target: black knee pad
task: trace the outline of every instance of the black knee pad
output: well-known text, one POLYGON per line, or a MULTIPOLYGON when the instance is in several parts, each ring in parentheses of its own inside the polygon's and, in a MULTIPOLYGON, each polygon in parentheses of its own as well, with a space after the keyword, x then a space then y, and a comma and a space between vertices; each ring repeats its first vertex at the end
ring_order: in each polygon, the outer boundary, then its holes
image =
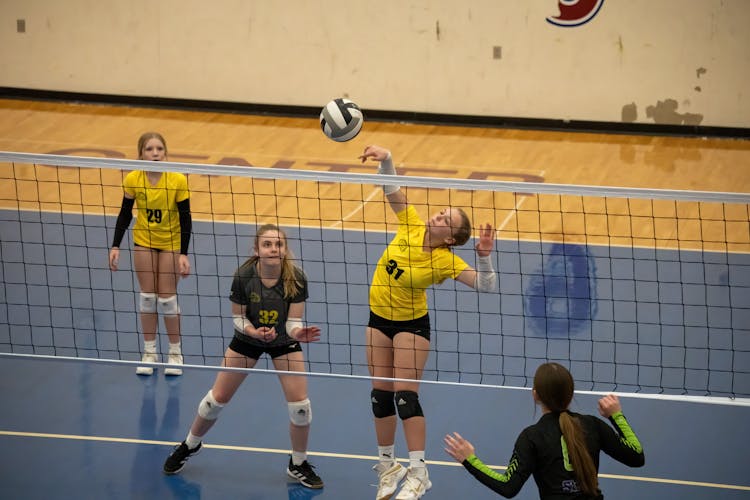
POLYGON ((371 392, 371 399, 373 415, 377 418, 382 418, 392 416, 396 414, 396 409, 394 399, 394 392, 377 389, 373 389, 371 392))
POLYGON ((421 406, 419 402, 419 397, 417 393, 413 391, 399 391, 395 393, 395 401, 399 416, 403 420, 418 416, 420 417, 424 416, 421 406))

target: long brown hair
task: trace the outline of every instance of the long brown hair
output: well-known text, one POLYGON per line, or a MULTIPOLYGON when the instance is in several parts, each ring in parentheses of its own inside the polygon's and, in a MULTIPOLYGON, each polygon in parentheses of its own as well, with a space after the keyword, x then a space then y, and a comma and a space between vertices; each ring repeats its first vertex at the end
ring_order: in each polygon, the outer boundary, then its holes
POLYGON ((168 151, 167 144, 165 140, 161 134, 157 132, 147 132, 142 134, 139 138, 137 148, 138 146, 138 159, 143 159, 143 150, 147 142, 151 139, 155 139, 159 140, 163 144, 165 157, 168 155, 168 151))
POLYGON ((557 363, 544 363, 537 369, 534 379, 534 389, 538 398, 547 409, 554 413, 559 413, 559 423, 576 480, 582 492, 595 497, 598 493, 598 482, 597 471, 592 458, 587 448, 584 434, 578 418, 573 416, 567 410, 574 394, 574 381, 572 376, 566 368, 557 363))
POLYGON ((287 236, 285 232, 276 225, 268 223, 261 226, 257 231, 254 240, 253 247, 256 253, 244 262, 242 266, 255 266, 260 258, 257 254, 259 247, 259 240, 265 234, 271 231, 277 231, 280 236, 283 240, 286 248, 286 252, 282 262, 281 278, 283 282, 284 296, 285 299, 292 298, 298 293, 302 286, 303 273, 301 269, 295 265, 293 255, 287 244, 287 236))

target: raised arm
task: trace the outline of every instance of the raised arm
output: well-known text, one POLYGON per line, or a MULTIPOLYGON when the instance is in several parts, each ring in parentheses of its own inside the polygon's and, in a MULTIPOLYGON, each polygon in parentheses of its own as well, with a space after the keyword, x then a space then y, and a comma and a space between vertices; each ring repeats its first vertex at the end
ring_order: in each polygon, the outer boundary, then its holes
MULTIPOLYGON (((378 173, 382 175, 397 175, 392 159, 391 152, 385 148, 375 145, 371 145, 366 147, 362 155, 359 157, 363 163, 370 159, 380 162, 378 170, 378 173)), ((382 188, 394 212, 398 213, 405 209, 407 205, 407 197, 398 185, 383 185, 382 188)))
POLYGON ((457 276, 456 280, 465 284, 481 292, 496 292, 498 288, 497 276, 492 262, 492 258, 491 254, 494 247, 495 239, 494 231, 492 225, 488 223, 480 227, 480 237, 475 247, 477 255, 477 269, 469 267, 462 272, 457 276))
MULTIPOLYGON (((645 459, 642 446, 623 414, 618 396, 609 394, 600 399, 598 404, 599 412, 603 417, 608 418, 616 431, 616 435, 602 422, 603 431, 602 450, 616 460, 631 467, 639 467, 644 465, 645 459)), ((596 419, 599 423, 601 420, 596 419)))

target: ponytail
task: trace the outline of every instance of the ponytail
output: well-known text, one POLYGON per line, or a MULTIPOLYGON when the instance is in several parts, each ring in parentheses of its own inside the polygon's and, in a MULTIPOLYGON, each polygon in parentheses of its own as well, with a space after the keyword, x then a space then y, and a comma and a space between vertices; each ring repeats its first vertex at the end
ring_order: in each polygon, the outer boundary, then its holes
POLYGON ((574 381, 570 372, 564 367, 557 363, 552 362, 539 365, 534 378, 534 389, 539 400, 549 411, 559 414, 559 424, 564 442, 560 444, 567 450, 566 468, 571 467, 577 483, 581 491, 588 496, 594 497, 598 496, 598 479, 596 466, 586 444, 584 433, 578 418, 570 414, 567 410, 572 400, 574 392, 574 381))
POLYGON ((592 458, 588 451, 586 444, 584 435, 578 418, 574 417, 567 411, 562 411, 559 417, 559 423, 566 445, 570 462, 579 487, 584 494, 594 497, 598 494, 598 482, 597 471, 592 458))

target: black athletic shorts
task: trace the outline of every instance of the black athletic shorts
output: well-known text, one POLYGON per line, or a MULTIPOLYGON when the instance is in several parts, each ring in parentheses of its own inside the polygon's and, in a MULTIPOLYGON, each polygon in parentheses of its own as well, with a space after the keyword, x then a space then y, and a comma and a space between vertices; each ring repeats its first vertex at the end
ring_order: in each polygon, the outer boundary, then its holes
POLYGON ((264 353, 268 353, 272 359, 294 352, 302 352, 300 342, 296 341, 289 344, 270 346, 262 346, 245 342, 233 337, 229 347, 232 350, 237 353, 253 359, 258 360, 264 353))
POLYGON ((135 243, 133 245, 136 247, 146 248, 157 252, 158 253, 162 252, 164 250, 157 248, 149 247, 144 245, 140 245, 135 243))
POLYGON ((430 322, 428 314, 416 319, 403 321, 397 321, 391 320, 381 317, 370 311, 370 315, 368 323, 369 327, 377 329, 382 332, 392 340, 398 332, 407 332, 424 338, 430 341, 430 322))

